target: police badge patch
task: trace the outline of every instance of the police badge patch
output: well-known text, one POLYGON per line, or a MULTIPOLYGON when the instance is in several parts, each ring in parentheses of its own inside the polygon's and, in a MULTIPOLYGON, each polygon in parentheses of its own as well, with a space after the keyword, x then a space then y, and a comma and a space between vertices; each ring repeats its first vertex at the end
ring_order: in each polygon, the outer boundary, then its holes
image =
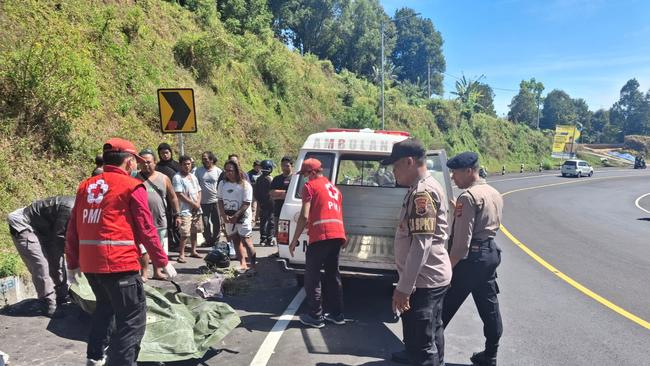
POLYGON ((409 232, 412 234, 434 234, 435 232, 437 210, 436 205, 429 192, 415 192, 412 197, 411 211, 408 218, 408 222, 409 232))

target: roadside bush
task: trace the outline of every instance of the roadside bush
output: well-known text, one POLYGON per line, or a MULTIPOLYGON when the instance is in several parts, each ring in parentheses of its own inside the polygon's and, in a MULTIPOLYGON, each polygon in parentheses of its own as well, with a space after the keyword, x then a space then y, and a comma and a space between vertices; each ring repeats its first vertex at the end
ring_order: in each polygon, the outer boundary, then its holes
POLYGON ((18 254, 12 253, 3 253, 0 257, 0 278, 5 277, 21 274, 22 271, 21 260, 18 254))
POLYGON ((348 107, 342 115, 340 124, 342 128, 359 129, 367 128, 374 129, 378 129, 381 127, 380 122, 373 107, 365 104, 355 104, 351 107, 348 107))
POLYGON ((17 134, 24 135, 34 133, 43 140, 43 149, 60 153, 68 153, 71 147, 70 134, 73 120, 97 105, 97 96, 96 77, 94 65, 84 52, 73 49, 66 40, 60 37, 48 38, 50 39, 29 41, 20 44, 19 48, 0 54, 0 112, 6 117, 18 119, 17 134))
POLYGON ((181 65, 191 71, 196 79, 201 82, 206 82, 213 75, 213 71, 224 63, 233 54, 234 48, 233 44, 229 41, 225 35, 213 30, 211 33, 186 34, 179 39, 173 48, 174 59, 181 65))

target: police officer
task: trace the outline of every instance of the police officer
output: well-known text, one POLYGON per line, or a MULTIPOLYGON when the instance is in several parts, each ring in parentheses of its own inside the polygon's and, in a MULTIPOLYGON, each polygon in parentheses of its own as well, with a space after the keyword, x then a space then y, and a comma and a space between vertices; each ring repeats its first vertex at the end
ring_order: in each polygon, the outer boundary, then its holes
POLYGON ((442 318, 442 302, 452 277, 451 263, 444 245, 447 238, 447 198, 442 187, 428 172, 426 164, 425 149, 417 140, 408 139, 394 145, 390 157, 382 161, 383 165, 393 164, 393 172, 398 185, 409 187, 403 203, 395 236, 394 247, 395 260, 399 279, 393 294, 392 307, 395 314, 401 314, 405 351, 393 353, 392 358, 395 362, 416 365, 444 365, 444 342, 442 318))
POLYGON ((499 291, 496 281, 496 270, 501 261, 501 250, 493 239, 499 229, 502 215, 503 202, 501 194, 479 177, 478 154, 471 152, 464 152, 449 160, 446 164, 452 172, 452 178, 458 188, 466 190, 457 197, 454 213, 454 219, 449 246, 450 257, 453 268, 453 276, 450 288, 444 301, 443 312, 443 320, 445 327, 471 292, 480 316, 484 324, 485 350, 474 354, 471 358, 472 364, 495 366, 499 340, 502 333, 502 324, 497 295, 499 291))

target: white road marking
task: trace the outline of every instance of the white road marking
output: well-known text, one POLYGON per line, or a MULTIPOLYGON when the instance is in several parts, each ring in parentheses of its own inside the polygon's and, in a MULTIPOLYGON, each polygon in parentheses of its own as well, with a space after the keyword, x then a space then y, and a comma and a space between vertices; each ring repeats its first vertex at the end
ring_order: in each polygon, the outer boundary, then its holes
POLYGON ((302 303, 306 296, 303 287, 296 295, 283 313, 277 321, 259 348, 258 351, 250 364, 252 366, 265 366, 274 352, 274 350, 282 335, 291 320, 302 303))
MULTIPOLYGON (((552 173, 540 174, 528 176, 511 178, 499 179, 490 180, 488 175, 488 183, 494 183, 514 180, 518 180, 535 178, 546 177, 560 177, 561 175, 560 171, 552 173)), ((594 170, 594 174, 597 173, 620 172, 623 171, 629 171, 629 169, 615 169, 610 170, 594 170)), ((495 178, 497 177, 499 176, 495 176, 495 178)))
POLYGON ((640 200, 649 195, 650 195, 650 193, 647 193, 637 198, 635 202, 636 207, 645 212, 650 214, 650 211, 647 210, 640 206, 639 201, 640 203, 640 200))

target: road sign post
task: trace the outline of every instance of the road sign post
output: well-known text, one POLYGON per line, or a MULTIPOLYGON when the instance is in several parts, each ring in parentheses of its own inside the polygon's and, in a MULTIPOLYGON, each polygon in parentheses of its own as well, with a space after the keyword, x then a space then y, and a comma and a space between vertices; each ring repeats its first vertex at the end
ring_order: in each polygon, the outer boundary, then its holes
POLYGON ((196 111, 195 106, 193 89, 189 88, 177 88, 175 89, 159 89, 157 90, 159 108, 161 133, 170 134, 179 134, 179 147, 181 155, 184 155, 184 133, 197 133, 197 128, 196 111))

